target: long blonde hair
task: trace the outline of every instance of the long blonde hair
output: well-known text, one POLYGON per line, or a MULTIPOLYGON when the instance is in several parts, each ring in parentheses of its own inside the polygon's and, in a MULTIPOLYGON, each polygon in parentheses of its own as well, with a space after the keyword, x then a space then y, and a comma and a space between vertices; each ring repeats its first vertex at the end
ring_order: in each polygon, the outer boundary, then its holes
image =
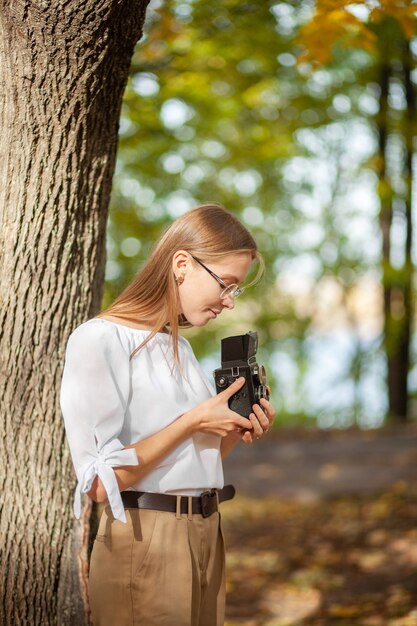
POLYGON ((253 237, 237 218, 219 204, 206 203, 187 212, 175 220, 166 230, 156 243, 148 260, 132 281, 114 301, 111 305, 99 313, 97 317, 108 315, 135 323, 139 321, 152 323, 148 337, 131 353, 130 359, 164 327, 169 332, 173 346, 175 363, 179 363, 178 339, 178 328, 191 326, 183 316, 178 314, 180 307, 178 288, 172 267, 172 259, 175 252, 181 249, 205 262, 209 262, 229 254, 240 252, 250 252, 253 259, 257 259, 259 266, 257 274, 251 284, 257 282, 264 271, 264 262, 253 237))

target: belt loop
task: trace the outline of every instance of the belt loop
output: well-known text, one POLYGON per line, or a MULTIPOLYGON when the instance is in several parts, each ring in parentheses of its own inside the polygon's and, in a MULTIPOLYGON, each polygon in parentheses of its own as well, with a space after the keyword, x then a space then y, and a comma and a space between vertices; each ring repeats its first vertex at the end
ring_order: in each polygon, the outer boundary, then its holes
POLYGON ((192 521, 193 520, 192 511, 192 496, 188 496, 188 516, 187 514, 188 520, 192 521))
POLYGON ((219 512, 219 503, 220 505, 219 497, 219 493, 218 489, 215 489, 215 492, 217 504, 217 509, 219 512))
POLYGON ((182 519, 181 512, 181 497, 182 496, 178 495, 176 497, 176 518, 177 520, 181 520, 182 519))

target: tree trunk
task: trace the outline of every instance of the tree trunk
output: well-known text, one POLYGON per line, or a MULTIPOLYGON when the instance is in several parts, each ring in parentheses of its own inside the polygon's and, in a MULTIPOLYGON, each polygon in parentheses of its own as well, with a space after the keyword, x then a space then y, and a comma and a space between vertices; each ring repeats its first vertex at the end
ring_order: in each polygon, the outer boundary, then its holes
POLYGON ((0 545, 1 625, 81 625, 89 623, 86 583, 88 530, 90 509, 86 503, 82 521, 74 522, 72 505, 75 477, 65 440, 59 402, 59 389, 67 337, 75 326, 98 312, 101 303, 105 260, 105 235, 112 175, 114 170, 121 100, 135 43, 140 38, 148 0, 65 0, 59 3, 44 0, 34 3, 25 0, 1 1, 0 23, 0 210, 0 372, 1 402, 0 425, 0 545))
POLYGON ((412 289, 413 281, 412 246, 412 209, 413 149, 415 134, 415 118, 416 106, 414 88, 411 78, 412 60, 409 41, 404 41, 403 75, 404 89, 407 105, 404 118, 403 134, 404 148, 404 180, 406 191, 405 195, 404 208, 406 227, 404 266, 401 275, 401 283, 400 287, 402 299, 401 315, 397 321, 400 326, 398 336, 398 351, 393 357, 392 367, 397 372, 396 393, 393 399, 392 412, 395 417, 402 420, 406 420, 408 416, 408 375, 410 363, 410 345, 412 337, 413 319, 413 296, 412 289))
POLYGON ((379 185, 378 190, 380 205, 380 212, 379 216, 382 239, 382 273, 383 295, 384 326, 383 330, 384 346, 387 362, 388 410, 389 415, 393 415, 395 406, 397 406, 398 380, 397 359, 398 343, 395 331, 395 320, 392 315, 392 310, 396 293, 394 277, 395 271, 391 264, 391 230, 393 218, 392 201, 393 191, 387 171, 387 146, 389 133, 388 120, 388 101, 390 78, 390 66, 388 61, 382 61, 379 72, 380 106, 377 124, 378 134, 378 156, 377 165, 379 185))
POLYGON ((396 420, 405 421, 408 417, 408 376, 410 361, 410 346, 412 335, 413 305, 412 287, 413 279, 413 269, 411 253, 412 241, 412 172, 413 146, 415 134, 415 98, 414 89, 411 79, 411 53, 409 47, 409 43, 405 41, 402 68, 402 78, 407 105, 401 130, 404 149, 403 180, 405 184, 405 193, 403 207, 406 230, 404 249, 404 266, 400 269, 394 269, 388 262, 389 273, 384 283, 386 287, 386 340, 388 364, 389 399, 389 414, 396 420))

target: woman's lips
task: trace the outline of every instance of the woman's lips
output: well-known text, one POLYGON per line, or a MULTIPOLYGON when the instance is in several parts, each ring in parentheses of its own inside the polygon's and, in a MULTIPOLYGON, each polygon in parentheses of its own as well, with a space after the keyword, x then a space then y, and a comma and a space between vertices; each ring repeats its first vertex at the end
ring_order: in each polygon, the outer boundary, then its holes
POLYGON ((220 312, 218 312, 212 309, 208 309, 209 314, 212 319, 215 319, 220 312))

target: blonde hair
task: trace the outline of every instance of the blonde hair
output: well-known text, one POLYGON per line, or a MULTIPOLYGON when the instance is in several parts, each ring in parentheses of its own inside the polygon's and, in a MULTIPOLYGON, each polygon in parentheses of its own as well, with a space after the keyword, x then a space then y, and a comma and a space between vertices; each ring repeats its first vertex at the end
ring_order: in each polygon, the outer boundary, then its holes
POLYGON ((130 354, 130 359, 163 328, 167 329, 171 337, 174 353, 174 361, 179 364, 178 337, 178 328, 191 326, 183 316, 178 314, 180 307, 178 288, 172 266, 172 259, 175 252, 181 249, 207 263, 231 253, 248 252, 259 262, 258 271, 251 285, 258 281, 264 271, 264 262, 253 237, 234 215, 218 204, 206 203, 187 212, 175 220, 165 231, 156 243, 148 260, 132 281, 114 301, 111 305, 99 313, 97 317, 108 315, 136 323, 140 321, 150 323, 150 335, 130 354))

